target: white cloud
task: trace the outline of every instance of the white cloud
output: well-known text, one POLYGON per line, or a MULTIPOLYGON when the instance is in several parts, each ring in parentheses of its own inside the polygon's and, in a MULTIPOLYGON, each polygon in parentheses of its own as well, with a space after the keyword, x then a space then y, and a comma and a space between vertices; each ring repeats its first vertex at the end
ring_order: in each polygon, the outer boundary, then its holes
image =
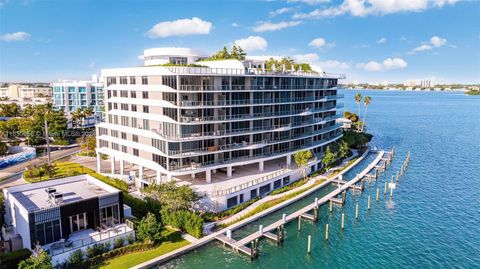
POLYGON ((381 44, 382 44, 387 42, 387 38, 383 37, 379 39, 379 41, 378 39, 376 43, 381 44))
POLYGON ((287 0, 288 3, 303 3, 311 5, 314 5, 326 3, 330 2, 330 0, 287 0))
POLYGON ((294 59, 299 62, 306 63, 314 62, 315 61, 319 59, 319 56, 315 53, 307 53, 309 54, 305 54, 293 55, 293 59, 294 59))
POLYGON ((425 43, 413 49, 412 51, 408 52, 408 54, 414 54, 417 52, 431 50, 436 47, 440 47, 444 46, 447 42, 447 40, 443 38, 441 38, 437 36, 432 36, 434 37, 430 38, 430 42, 423 42, 425 43))
POLYGON ((209 34, 212 28, 212 23, 203 20, 197 17, 194 17, 190 19, 181 19, 173 21, 167 21, 161 22, 153 26, 146 34, 151 38, 162 38, 172 36, 198 35, 209 34))
POLYGON ((7 33, 0 36, 0 40, 3 41, 7 42, 18 41, 26 41, 30 39, 31 35, 28 33, 21 31, 19 32, 11 33, 7 33))
POLYGON ((330 48, 335 46, 335 43, 333 42, 328 43, 324 38, 314 38, 308 45, 310 46, 318 49, 323 48, 330 48))
POLYGON ((376 61, 370 61, 366 63, 359 63, 355 66, 366 71, 373 72, 385 71, 389 70, 400 69, 406 68, 409 64, 404 60, 400 58, 387 58, 381 63, 380 63, 376 61))
POLYGON ((443 38, 441 38, 437 36, 433 36, 430 40, 431 44, 436 47, 440 47, 446 44, 447 42, 447 40, 443 38))
POLYGON ((249 37, 241 39, 235 40, 234 43, 235 45, 239 46, 243 49, 248 52, 254 51, 258 51, 258 50, 262 51, 266 50, 267 46, 267 41, 263 38, 259 36, 249 36, 249 37))
POLYGON ((269 12, 269 16, 272 17, 273 17, 287 13, 293 10, 293 8, 289 8, 285 7, 284 8, 280 8, 273 11, 269 12))
POLYGON ((316 9, 308 13, 299 13, 294 15, 294 19, 315 19, 327 17, 333 17, 348 14, 357 17, 364 17, 370 15, 385 15, 400 12, 418 12, 423 11, 429 8, 442 7, 446 5, 452 5, 459 1, 457 0, 344 0, 342 4, 322 9, 316 9))
POLYGON ((275 31, 290 27, 296 26, 301 24, 301 21, 290 21, 288 22, 286 21, 282 21, 278 23, 264 22, 257 22, 257 24, 253 29, 254 32, 258 32, 275 31))
POLYGON ((235 22, 230 25, 233 27, 237 27, 241 26, 237 23, 235 22))
POLYGON ((325 70, 332 69, 348 69, 350 68, 350 64, 346 62, 343 62, 335 60, 329 60, 325 61, 315 62, 314 64, 319 66, 323 69, 327 69, 325 70))

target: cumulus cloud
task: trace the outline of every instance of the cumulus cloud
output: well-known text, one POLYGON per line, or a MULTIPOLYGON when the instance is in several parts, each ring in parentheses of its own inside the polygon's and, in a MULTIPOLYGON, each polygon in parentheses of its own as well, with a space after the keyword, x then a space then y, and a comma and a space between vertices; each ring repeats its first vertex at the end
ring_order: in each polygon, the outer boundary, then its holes
POLYGON ((259 36, 249 36, 249 37, 241 39, 235 40, 234 43, 235 45, 239 46, 243 49, 248 52, 257 51, 262 51, 266 50, 267 46, 267 41, 263 38, 259 36))
POLYGON ((312 40, 308 45, 315 48, 319 49, 326 48, 330 48, 335 46, 335 43, 333 42, 328 43, 324 38, 316 38, 312 40))
POLYGON ((330 0, 287 0, 288 3, 303 3, 311 5, 314 5, 326 3, 330 2, 330 0))
POLYGON ((257 22, 257 24, 253 29, 254 32, 258 32, 275 31, 290 27, 296 26, 301 24, 301 21, 282 21, 278 23, 264 22, 257 22))
POLYGON ((400 69, 406 68, 409 64, 404 60, 400 58, 388 58, 381 62, 382 63, 375 61, 370 61, 366 63, 359 63, 355 66, 366 71, 373 72, 385 71, 389 70, 400 69))
POLYGON ((321 67, 323 69, 327 69, 325 70, 332 69, 348 69, 350 68, 350 64, 346 62, 343 62, 335 60, 329 60, 325 61, 315 62, 314 64, 321 67))
POLYGON ((181 19, 173 21, 167 21, 161 22, 155 25, 146 33, 148 37, 153 38, 162 38, 172 36, 198 35, 209 34, 212 28, 212 23, 203 20, 197 17, 194 17, 190 19, 181 19))
POLYGON ((412 51, 408 52, 408 54, 414 54, 417 52, 425 51, 444 46, 447 42, 448 41, 444 38, 441 38, 437 36, 432 36, 434 37, 431 37, 429 42, 423 42, 425 43, 413 49, 412 51))
POLYGON ((31 35, 28 33, 21 31, 20 32, 8 33, 1 35, 0 38, 1 41, 9 42, 16 41, 26 41, 30 39, 31 35))
POLYGON ((272 17, 273 17, 287 13, 293 10, 293 8, 289 8, 285 7, 284 8, 280 8, 273 11, 269 12, 269 16, 272 17))
POLYGON ((386 41, 388 40, 384 37, 380 38, 379 41, 378 39, 376 43, 381 44, 388 42, 386 41))
POLYGON ((303 54, 293 55, 293 57, 296 61, 300 62, 307 63, 313 62, 319 59, 319 56, 315 53, 309 53, 307 54, 303 54))
POLYGON ((418 12, 423 11, 429 8, 442 7, 446 5, 453 5, 460 0, 383 0, 344 0, 342 4, 321 9, 319 8, 307 13, 298 13, 294 15, 294 19, 315 19, 338 16, 346 14, 357 17, 364 17, 370 15, 385 15, 400 12, 418 12))
POLYGON ((230 25, 233 27, 237 27, 241 26, 237 23, 235 22, 230 25))

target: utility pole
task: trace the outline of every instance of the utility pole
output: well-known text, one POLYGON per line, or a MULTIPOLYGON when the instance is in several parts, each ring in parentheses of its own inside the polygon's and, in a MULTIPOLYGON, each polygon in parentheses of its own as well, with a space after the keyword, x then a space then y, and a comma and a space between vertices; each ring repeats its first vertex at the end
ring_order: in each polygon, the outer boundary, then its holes
POLYGON ((45 132, 45 136, 47 151, 47 160, 49 166, 51 163, 50 150, 49 143, 48 126, 46 115, 45 113, 44 118, 45 132))

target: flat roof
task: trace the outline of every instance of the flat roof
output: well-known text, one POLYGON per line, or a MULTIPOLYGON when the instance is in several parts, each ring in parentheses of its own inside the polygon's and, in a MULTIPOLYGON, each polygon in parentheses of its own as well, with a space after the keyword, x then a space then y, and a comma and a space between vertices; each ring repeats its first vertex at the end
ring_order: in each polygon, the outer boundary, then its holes
POLYGON ((6 190, 28 211, 31 212, 55 206, 48 198, 48 193, 44 190, 49 187, 55 188, 57 192, 63 195, 63 204, 68 204, 91 198, 119 192, 120 191, 103 183, 87 175, 79 176, 30 184, 11 188, 6 190))

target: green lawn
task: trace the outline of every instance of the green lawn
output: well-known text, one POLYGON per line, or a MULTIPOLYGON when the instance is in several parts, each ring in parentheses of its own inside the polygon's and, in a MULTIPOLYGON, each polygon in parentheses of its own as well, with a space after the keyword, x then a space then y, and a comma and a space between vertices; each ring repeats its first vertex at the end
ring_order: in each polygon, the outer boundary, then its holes
POLYGON ((113 259, 105 262, 97 268, 106 269, 121 269, 125 268, 126 269, 134 266, 174 250, 180 248, 189 244, 189 242, 185 240, 175 242, 164 242, 156 248, 151 250, 140 252, 127 254, 113 259))

